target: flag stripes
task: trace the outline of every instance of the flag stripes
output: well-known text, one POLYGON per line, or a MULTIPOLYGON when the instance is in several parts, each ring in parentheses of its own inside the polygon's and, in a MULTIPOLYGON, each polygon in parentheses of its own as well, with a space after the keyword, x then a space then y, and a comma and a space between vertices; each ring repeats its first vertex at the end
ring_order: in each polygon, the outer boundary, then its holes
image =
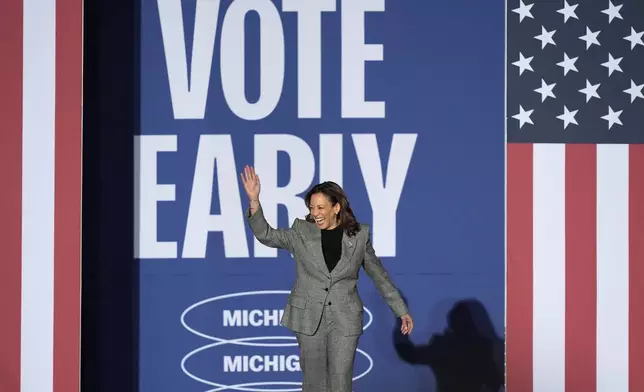
POLYGON ((593 340, 596 327, 597 313, 595 305, 597 274, 595 241, 597 229, 597 198, 595 190, 597 189, 597 150, 595 145, 572 144, 565 147, 565 178, 566 191, 559 189, 565 196, 565 220, 563 224, 565 228, 565 336, 565 390, 595 391, 595 364, 596 350, 594 344, 590 344, 593 340))
POLYGON ((644 309, 642 305, 644 222, 641 204, 644 199, 644 150, 641 145, 597 144, 516 144, 508 144, 507 199, 507 254, 507 390, 533 392, 575 392, 580 390, 602 392, 634 392, 644 390, 641 373, 644 346, 636 331, 642 330, 644 309))
POLYGON ((4 312, 3 347, 0 356, 1 375, 0 390, 8 392, 63 392, 79 390, 80 313, 80 241, 81 153, 82 2, 78 0, 11 0, 0 5, 0 23, 4 40, 0 44, 0 49, 7 60, 0 65, 6 94, 2 95, 2 115, 0 119, 0 180, 6 187, 0 207, 3 216, 1 242, 3 258, 0 268, 0 303, 4 312))
POLYGON ((632 391, 644 391, 644 341, 644 298, 644 145, 640 144, 630 146, 629 165, 629 250, 629 299, 630 303, 629 310, 630 315, 629 322, 629 386, 632 391))
POLYGON ((597 224, 597 335, 596 339, 597 351, 596 365, 597 369, 597 392, 628 392, 628 354, 629 296, 628 289, 629 277, 628 235, 629 146, 624 144, 598 146, 597 171, 597 224))
POLYGON ((539 343, 534 345, 533 350, 535 391, 564 392, 563 385, 565 377, 565 286, 565 205, 564 200, 565 176, 564 172, 565 162, 565 146, 560 144, 548 145, 534 145, 533 174, 534 178, 533 203, 534 212, 533 221, 533 310, 533 341, 539 343))
POLYGON ((54 330, 54 392, 79 391, 80 342, 81 272, 80 268, 81 252, 81 208, 82 140, 81 136, 82 116, 82 41, 82 0, 56 0, 56 116, 55 165, 56 169, 55 188, 55 216, 64 218, 55 220, 55 235, 54 304, 55 309, 53 326, 54 330))
POLYGON ((54 177, 55 99, 55 0, 23 0, 23 126, 22 131, 23 145, 22 168, 22 301, 21 354, 20 358, 21 374, 21 389, 27 391, 50 391, 53 378, 53 331, 54 209, 54 177))
POLYGON ((534 152, 531 144, 508 144, 507 149, 507 172, 506 176, 507 190, 506 210, 507 224, 506 310, 506 390, 511 391, 515 390, 531 392, 533 381, 533 331, 532 316, 534 309, 532 298, 533 288, 533 201, 534 175, 532 169, 534 152))
POLYGON ((22 54, 23 45, 22 34, 23 27, 22 12, 22 1, 0 1, 0 51, 4 59, 0 62, 0 71, 3 91, 0 95, 0 182, 4 190, 0 193, 0 250, 2 257, 0 264, 0 308, 3 314, 3 324, 1 337, 0 362, 0 390, 10 392, 20 391, 20 355, 21 345, 20 340, 21 318, 21 243, 22 175, 21 171, 22 161, 22 80, 23 67, 22 54))

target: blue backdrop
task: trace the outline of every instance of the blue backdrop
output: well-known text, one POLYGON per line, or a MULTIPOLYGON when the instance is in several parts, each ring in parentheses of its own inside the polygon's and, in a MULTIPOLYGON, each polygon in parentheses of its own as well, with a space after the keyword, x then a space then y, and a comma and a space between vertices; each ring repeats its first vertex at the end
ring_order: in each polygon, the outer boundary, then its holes
POLYGON ((301 378, 295 342, 290 332, 277 324, 294 278, 293 260, 285 251, 273 252, 255 243, 242 217, 247 202, 238 176, 245 164, 254 164, 262 179, 262 202, 270 223, 283 228, 307 211, 301 198, 309 186, 327 178, 343 184, 358 219, 373 226, 373 246, 406 299, 416 324, 410 340, 397 335, 398 323, 364 271, 358 287, 367 311, 355 369, 354 391, 448 391, 467 382, 492 385, 503 373, 504 289, 504 2, 436 1, 413 2, 365 0, 340 1, 198 0, 142 0, 140 50, 140 135, 135 136, 135 251, 139 265, 139 385, 141 391, 299 391, 301 378))

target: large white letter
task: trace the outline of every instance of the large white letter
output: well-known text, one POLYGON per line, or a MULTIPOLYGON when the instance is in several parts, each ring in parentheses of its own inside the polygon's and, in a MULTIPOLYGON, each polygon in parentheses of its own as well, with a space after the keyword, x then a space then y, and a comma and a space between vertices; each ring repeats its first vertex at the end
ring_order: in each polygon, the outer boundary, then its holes
POLYGON ((165 54, 172 105, 175 119, 204 119, 207 98, 220 2, 220 0, 197 0, 196 9, 191 62, 190 81, 188 76, 185 39, 181 0, 157 0, 158 4, 160 22, 165 54))
POLYGON ((199 145, 192 189, 186 230, 182 253, 182 258, 206 258, 208 231, 222 231, 225 257, 249 257, 242 209, 233 149, 230 135, 201 135, 199 145), (220 215, 211 215, 213 180, 215 161, 217 169, 217 189, 219 193, 220 215))
POLYGON ((373 239, 374 247, 379 255, 383 256, 392 257, 396 255, 396 212, 415 145, 417 134, 394 134, 387 166, 386 180, 382 177, 381 161, 376 136, 372 134, 353 134, 353 139, 355 148, 369 198, 373 209, 373 239))
MULTIPOLYGON (((298 194, 305 192, 312 182, 315 170, 314 156, 308 144, 298 137, 293 135, 266 135, 256 134, 255 139, 255 168, 261 180, 261 188, 260 199, 265 216, 268 222, 272 227, 277 228, 278 207, 279 203, 287 207, 289 226, 296 217, 303 218, 308 212, 303 200, 298 194), (290 163, 290 180, 288 184, 282 187, 278 187, 278 154, 281 150, 289 155, 290 163)), ((277 250, 267 247, 255 240, 255 257, 277 257, 277 250)))
POLYGON ((298 12, 298 118, 320 118, 321 114, 321 12, 326 11, 335 11, 335 0, 302 1, 298 0, 283 0, 282 5, 283 12, 298 12))
POLYGON ((135 207, 134 237, 135 258, 148 259, 177 258, 176 242, 172 241, 164 242, 157 241, 157 201, 175 201, 175 184, 157 184, 157 152, 173 152, 177 151, 177 135, 143 135, 135 136, 134 143, 134 166, 135 180, 134 189, 135 197, 134 201, 135 207))
POLYGON ((279 101, 282 90, 284 75, 284 39, 280 16, 277 10, 270 0, 236 0, 231 3, 224 18, 221 35, 221 81, 225 98, 231 110, 239 117, 246 120, 256 120, 264 118, 272 112, 279 101), (256 11, 260 20, 260 94, 256 103, 249 103, 245 94, 245 29, 244 22, 246 15, 249 11, 256 11))
POLYGON ((330 181, 335 182, 342 187, 343 179, 343 134, 320 134, 319 139, 319 182, 330 181))
POLYGON ((343 118, 385 118, 385 102, 365 102, 365 61, 383 61, 383 44, 364 44, 365 30, 364 11, 385 11, 384 0, 344 0, 342 4, 341 16, 342 34, 342 57, 341 76, 342 100, 341 105, 343 118))

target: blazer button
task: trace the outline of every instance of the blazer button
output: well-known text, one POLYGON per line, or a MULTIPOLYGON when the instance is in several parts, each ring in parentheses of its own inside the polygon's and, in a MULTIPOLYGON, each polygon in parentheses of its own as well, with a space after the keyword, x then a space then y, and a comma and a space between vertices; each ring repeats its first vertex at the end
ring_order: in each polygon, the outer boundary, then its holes
POLYGON ((323 290, 327 291, 330 289, 326 288, 323 290))
POLYGON ((328 301, 328 305, 331 305, 333 303, 329 302, 328 301))

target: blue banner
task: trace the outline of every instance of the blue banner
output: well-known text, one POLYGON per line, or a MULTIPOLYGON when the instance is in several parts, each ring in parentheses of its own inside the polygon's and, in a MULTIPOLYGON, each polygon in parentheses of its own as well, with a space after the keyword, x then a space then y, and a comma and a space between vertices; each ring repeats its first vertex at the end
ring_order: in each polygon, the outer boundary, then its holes
POLYGON ((301 374, 295 336, 279 323, 295 274, 291 254, 262 246, 252 236, 244 218, 247 202, 239 176, 245 164, 252 164, 262 179, 261 203, 268 221, 275 227, 288 227, 307 212, 302 198, 311 185, 328 179, 343 185, 358 220, 371 225, 373 246, 408 304, 416 326, 410 338, 400 337, 397 320, 363 270, 358 287, 365 306, 365 326, 355 363, 354 391, 448 391, 465 383, 498 391, 503 374, 504 296, 504 2, 471 3, 463 0, 412 2, 373 0, 234 0, 142 0, 141 17, 140 72, 140 134, 135 138, 136 216, 136 256, 140 266, 140 390, 144 392, 177 391, 301 391, 301 374))

